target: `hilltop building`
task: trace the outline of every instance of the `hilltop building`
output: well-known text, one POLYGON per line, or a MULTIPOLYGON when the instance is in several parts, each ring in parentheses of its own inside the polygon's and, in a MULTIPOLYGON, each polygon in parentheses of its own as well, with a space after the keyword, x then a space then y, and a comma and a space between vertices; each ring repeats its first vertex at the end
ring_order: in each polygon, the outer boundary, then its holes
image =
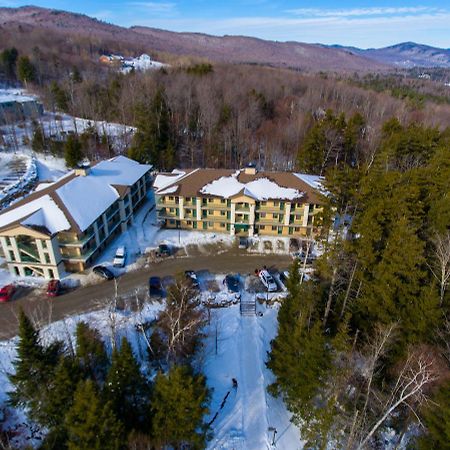
POLYGON ((251 166, 242 170, 210 169, 175 170, 171 173, 159 174, 155 179, 154 185, 158 217, 165 227, 228 233, 234 235, 242 235, 307 236, 312 237, 320 232, 319 216, 323 209, 324 196, 320 177, 290 172, 259 172, 251 166))
POLYGON ((122 156, 100 162, 92 167, 83 167, 73 171, 47 186, 25 197, 0 213, 0 243, 10 271, 14 275, 20 276, 33 275, 48 278, 60 278, 64 272, 76 272, 84 270, 96 259, 109 242, 126 229, 133 222, 134 214, 145 201, 151 185, 151 166, 141 164, 122 156))

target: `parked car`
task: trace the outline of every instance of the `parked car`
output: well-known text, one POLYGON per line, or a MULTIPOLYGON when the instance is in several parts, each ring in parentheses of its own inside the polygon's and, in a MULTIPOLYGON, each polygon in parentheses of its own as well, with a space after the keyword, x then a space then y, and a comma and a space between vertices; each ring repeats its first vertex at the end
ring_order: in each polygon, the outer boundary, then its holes
POLYGON ((158 248, 157 255, 158 256, 170 256, 172 255, 172 251, 169 245, 165 244, 160 244, 158 248))
POLYGON ((107 268, 104 266, 98 265, 100 266, 96 266, 93 268, 93 272, 97 275, 105 279, 110 280, 114 279, 116 277, 115 276, 112 271, 107 268))
POLYGON ((240 291, 240 282, 239 275, 227 274, 223 282, 227 287, 229 293, 234 295, 236 299, 240 299, 241 296, 240 291))
POLYGON ((196 275, 195 271, 190 270, 186 270, 185 273, 185 275, 188 281, 190 281, 191 284, 193 288, 197 289, 201 288, 200 287, 197 275, 196 275))
POLYGON ((149 294, 151 297, 158 296, 160 297, 163 296, 163 289, 161 281, 161 277, 153 276, 149 278, 149 294))
POLYGON ((116 267, 124 267, 125 265, 127 253, 126 254, 126 249, 125 245, 117 248, 113 262, 113 266, 116 267))
POLYGON ((7 285, 6 285, 1 288, 0 289, 0 302, 5 302, 10 301, 16 289, 15 285, 11 284, 7 285))
POLYGON ((264 269, 264 270, 259 271, 259 277, 261 281, 269 293, 270 292, 276 292, 278 289, 277 285, 275 281, 268 271, 264 269))
POLYGON ((62 287, 60 281, 58 280, 50 280, 47 286, 47 290, 46 292, 48 297, 55 297, 60 295, 62 291, 62 287))
POLYGON ((301 262, 304 262, 306 257, 306 262, 308 264, 310 264, 316 259, 314 255, 310 254, 308 254, 307 258, 306 256, 306 252, 302 251, 300 251, 292 253, 292 257, 295 259, 297 259, 301 262))
POLYGON ((241 236, 240 238, 239 236, 238 248, 241 249, 247 249, 248 247, 248 241, 247 237, 243 236, 241 236))
POLYGON ((286 271, 281 271, 279 274, 280 281, 284 284, 286 284, 288 280, 289 276, 289 271, 285 270, 286 271))

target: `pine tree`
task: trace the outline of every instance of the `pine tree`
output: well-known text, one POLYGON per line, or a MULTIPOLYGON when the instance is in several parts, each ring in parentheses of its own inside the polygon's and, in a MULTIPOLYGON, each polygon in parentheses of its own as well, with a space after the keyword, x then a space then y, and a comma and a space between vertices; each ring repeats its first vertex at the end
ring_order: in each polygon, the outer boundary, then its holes
POLYGON ((139 365, 134 356, 130 345, 127 339, 123 338, 121 344, 120 349, 115 348, 113 351, 111 365, 108 372, 105 388, 105 394, 112 407, 116 417, 124 423, 126 430, 139 429, 141 426, 145 417, 145 406, 149 393, 149 388, 145 380, 140 371, 139 365))
POLYGON ((17 68, 17 75, 20 81, 22 81, 25 85, 35 82, 37 78, 36 68, 31 62, 28 56, 22 56, 18 59, 17 68))
POLYGON ((38 332, 22 309, 19 311, 19 342, 17 348, 17 357, 13 364, 16 373, 8 375, 15 390, 9 393, 10 403, 14 406, 29 407, 32 418, 39 419, 46 396, 47 392, 48 380, 52 378, 53 372, 59 358, 61 351, 61 344, 57 342, 45 348, 41 345, 38 332))
POLYGON ((78 322, 76 330, 76 358, 86 376, 98 382, 102 381, 105 379, 109 361, 106 352, 104 344, 98 331, 89 327, 85 322, 78 322))
POLYGON ((18 56, 18 52, 16 48, 12 47, 14 48, 9 49, 5 49, 1 54, 1 58, 0 59, 5 72, 6 77, 10 80, 16 80, 16 68, 18 56))
POLYGON ((432 401, 425 408, 422 419, 426 429, 426 434, 419 439, 419 448, 422 450, 450 450, 450 381, 447 380, 434 395, 432 401))
POLYGON ((115 416, 112 410, 112 405, 108 402, 104 403, 92 379, 79 383, 75 393, 73 404, 66 416, 65 425, 67 429, 68 437, 67 445, 69 450, 118 450, 124 448, 125 436, 124 431, 121 423, 115 416))
POLYGON ((190 448, 197 449, 204 448, 206 436, 206 427, 203 421, 204 417, 208 412, 209 392, 205 383, 205 378, 201 375, 194 375, 187 366, 174 366, 167 375, 160 373, 156 377, 151 401, 152 433, 156 442, 163 446, 171 445, 175 448, 190 448))
POLYGON ((159 87, 152 101, 151 105, 141 104, 137 107, 136 114, 136 121, 137 131, 134 136, 132 146, 129 152, 130 157, 142 163, 149 163, 159 168, 164 169, 172 167, 175 162, 175 154, 171 136, 169 110, 163 89, 159 87))
POLYGON ((81 144, 77 138, 73 135, 69 135, 66 142, 64 146, 64 154, 66 165, 71 168, 77 167, 77 166, 84 157, 85 156, 82 150, 81 144))

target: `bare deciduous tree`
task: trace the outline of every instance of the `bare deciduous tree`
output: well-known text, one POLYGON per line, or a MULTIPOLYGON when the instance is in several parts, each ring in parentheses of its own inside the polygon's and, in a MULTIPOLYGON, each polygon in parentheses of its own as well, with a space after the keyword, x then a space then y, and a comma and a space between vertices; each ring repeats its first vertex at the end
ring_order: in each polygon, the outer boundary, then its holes
POLYGON ((443 304, 446 289, 450 281, 450 232, 448 231, 444 234, 436 234, 432 240, 434 247, 434 264, 430 265, 430 269, 433 275, 437 280, 440 286, 440 304, 443 304))

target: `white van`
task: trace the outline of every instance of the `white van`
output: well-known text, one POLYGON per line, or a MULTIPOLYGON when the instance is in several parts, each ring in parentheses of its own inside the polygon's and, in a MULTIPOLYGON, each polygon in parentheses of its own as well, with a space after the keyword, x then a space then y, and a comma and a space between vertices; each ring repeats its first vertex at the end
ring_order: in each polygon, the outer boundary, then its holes
POLYGON ((271 276, 267 270, 262 270, 260 271, 259 272, 259 277, 261 281, 268 291, 269 292, 276 292, 278 289, 277 285, 275 281, 272 276, 271 276))
POLYGON ((113 262, 113 266, 116 267, 124 267, 126 259, 126 250, 125 246, 120 246, 116 251, 116 253, 113 262))

